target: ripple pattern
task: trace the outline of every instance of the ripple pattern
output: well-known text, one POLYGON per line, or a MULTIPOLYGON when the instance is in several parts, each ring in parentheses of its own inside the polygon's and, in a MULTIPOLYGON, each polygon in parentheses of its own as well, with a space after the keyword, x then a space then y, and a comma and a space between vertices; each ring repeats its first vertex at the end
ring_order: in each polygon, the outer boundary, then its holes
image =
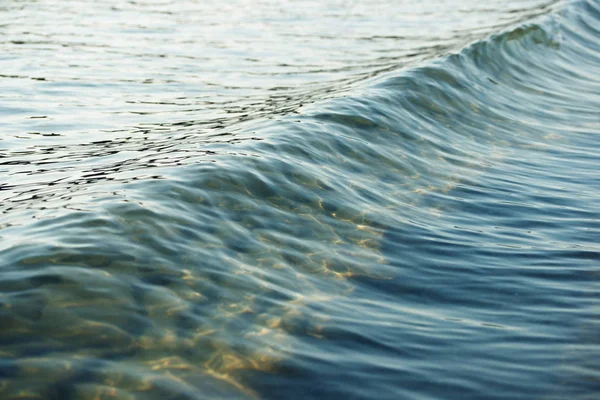
POLYGON ((598 300, 600 211, 598 135, 600 131, 600 2, 581 0, 567 3, 496 2, 471 8, 460 2, 435 2, 414 11, 414 2, 312 6, 286 9, 277 2, 232 3, 215 15, 215 4, 192 2, 98 2, 83 8, 82 2, 10 2, 4 6, 16 19, 0 28, 9 32, 3 48, 24 47, 14 57, 27 60, 29 50, 58 55, 45 66, 10 63, 2 78, 14 90, 3 96, 2 114, 14 122, 0 142, 0 398, 86 399, 321 398, 434 399, 595 399, 600 387, 598 300), (384 16, 407 9, 401 34, 390 34, 391 17, 373 27, 371 9, 384 16), (42 35, 42 17, 51 12, 64 22, 42 35), (299 50, 287 65, 281 63, 285 49, 299 50), (415 39, 422 26, 431 27, 424 38, 415 39), (20 20, 32 31, 15 33, 20 20), (493 17, 493 23, 479 23, 482 16, 493 17), (169 46, 169 37, 178 37, 178 46, 169 46), (69 56, 74 69, 62 67, 69 56), (43 113, 32 113, 47 100, 43 113), (23 133, 38 123, 38 132, 23 133), (90 75, 80 74, 87 62, 90 75))

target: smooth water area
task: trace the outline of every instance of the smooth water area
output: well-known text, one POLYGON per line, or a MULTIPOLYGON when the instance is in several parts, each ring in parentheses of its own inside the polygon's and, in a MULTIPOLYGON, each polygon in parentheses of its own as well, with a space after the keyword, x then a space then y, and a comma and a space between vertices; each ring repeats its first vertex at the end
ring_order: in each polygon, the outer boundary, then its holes
POLYGON ((600 394, 600 127, 600 2, 596 0, 552 1, 395 1, 391 0, 281 1, 102 1, 7 0, 0 5, 0 399, 562 399, 596 399, 600 394))

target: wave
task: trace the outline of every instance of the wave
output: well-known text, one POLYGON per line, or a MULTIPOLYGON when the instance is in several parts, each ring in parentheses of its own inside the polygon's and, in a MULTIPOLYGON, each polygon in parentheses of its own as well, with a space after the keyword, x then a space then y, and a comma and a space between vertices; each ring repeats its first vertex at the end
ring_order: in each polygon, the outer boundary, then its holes
MULTIPOLYGON (((600 5, 595 1, 577 1, 551 13, 476 42, 455 53, 409 68, 376 75, 330 98, 297 107, 297 114, 271 115, 275 120, 241 122, 233 131, 210 125, 217 133, 197 134, 198 125, 182 126, 150 142, 154 152, 136 158, 133 154, 146 148, 144 135, 133 141, 91 142, 88 150, 63 155, 63 169, 50 171, 57 178, 42 187, 27 172, 34 169, 44 172, 44 150, 22 156, 23 177, 0 188, 5 191, 0 259, 5 266, 0 275, 3 326, 0 330, 1 374, 6 378, 5 393, 16 393, 25 387, 56 399, 111 392, 196 398, 204 391, 219 396, 258 396, 253 374, 286 374, 286 360, 332 362, 320 354, 323 340, 339 338, 386 348, 385 340, 355 331, 329 329, 336 317, 359 321, 347 299, 369 290, 379 290, 382 297, 393 296, 400 274, 424 254, 413 254, 420 241, 406 232, 438 232, 440 217, 450 212, 457 191, 476 187, 488 169, 516 162, 520 149, 543 149, 568 134, 594 134, 598 128, 600 45, 600 5), (107 165, 101 160, 117 153, 127 155, 107 165)), ((408 295, 413 289, 407 284, 401 289, 408 295)))

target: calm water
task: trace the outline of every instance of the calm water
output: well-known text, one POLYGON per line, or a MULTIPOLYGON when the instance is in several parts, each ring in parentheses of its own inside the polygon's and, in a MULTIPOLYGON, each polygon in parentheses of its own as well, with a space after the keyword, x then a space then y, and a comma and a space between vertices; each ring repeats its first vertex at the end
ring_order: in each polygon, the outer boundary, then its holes
POLYGON ((600 394, 600 4, 598 0, 553 1, 383 0, 290 1, 124 1, 6 0, 0 6, 0 399, 415 399, 596 399, 600 394))

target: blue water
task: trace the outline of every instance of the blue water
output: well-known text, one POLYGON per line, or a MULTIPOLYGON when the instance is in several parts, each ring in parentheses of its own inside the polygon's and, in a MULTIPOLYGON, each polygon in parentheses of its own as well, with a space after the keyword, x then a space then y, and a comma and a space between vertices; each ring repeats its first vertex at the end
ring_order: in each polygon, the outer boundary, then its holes
POLYGON ((600 394, 600 177, 600 3, 595 0, 560 2, 435 2, 425 5, 387 1, 317 3, 235 2, 225 6, 192 2, 61 2, 46 1, 3 4, 0 111, 3 123, 0 155, 0 399, 491 399, 596 399, 600 394))

